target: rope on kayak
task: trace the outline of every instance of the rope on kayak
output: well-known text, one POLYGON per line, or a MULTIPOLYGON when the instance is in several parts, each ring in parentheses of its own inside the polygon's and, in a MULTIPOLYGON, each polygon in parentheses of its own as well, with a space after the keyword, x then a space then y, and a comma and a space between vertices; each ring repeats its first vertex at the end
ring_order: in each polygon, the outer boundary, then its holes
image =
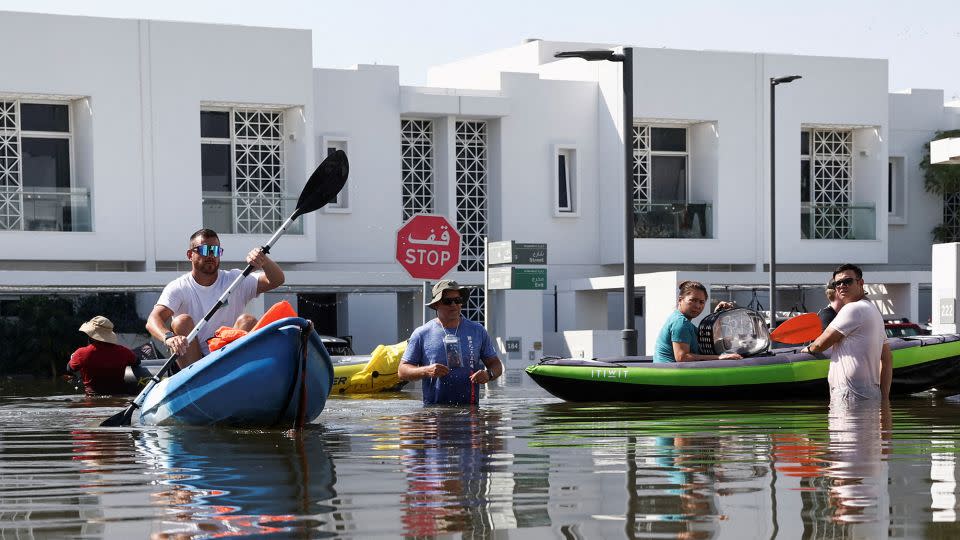
POLYGON ((305 424, 305 419, 307 404, 307 356, 309 351, 308 346, 309 339, 313 332, 313 325, 312 321, 308 320, 307 328, 301 334, 300 375, 301 379, 298 409, 295 419, 294 430, 302 430, 305 424))
POLYGON ((297 386, 297 383, 300 378, 300 371, 301 365, 300 358, 306 354, 306 346, 309 339, 310 332, 306 330, 312 329, 312 323, 308 321, 308 326, 298 328, 301 333, 300 346, 296 354, 293 358, 295 364, 295 369, 286 394, 285 402, 285 406, 278 411, 278 415, 271 425, 278 426, 286 416, 294 401, 294 392, 297 386))

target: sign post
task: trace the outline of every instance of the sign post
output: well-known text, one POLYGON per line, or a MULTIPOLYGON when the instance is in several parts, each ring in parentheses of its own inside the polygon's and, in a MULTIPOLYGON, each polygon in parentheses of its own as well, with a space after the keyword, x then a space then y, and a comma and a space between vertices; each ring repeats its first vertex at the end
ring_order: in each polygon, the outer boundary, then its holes
MULTIPOLYGON (((430 288, 429 281, 440 279, 458 265, 460 250, 460 235, 454 226, 442 215, 428 214, 417 214, 412 217, 397 230, 396 243, 396 259, 412 278, 424 280, 423 292, 425 304, 430 297, 430 288)), ((424 307, 423 314, 425 323, 427 319, 427 311, 424 307)))

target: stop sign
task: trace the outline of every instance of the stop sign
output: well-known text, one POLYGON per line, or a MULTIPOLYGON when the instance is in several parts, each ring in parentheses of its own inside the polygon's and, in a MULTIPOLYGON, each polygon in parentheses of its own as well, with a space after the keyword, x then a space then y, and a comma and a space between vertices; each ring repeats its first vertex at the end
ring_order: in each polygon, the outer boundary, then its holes
POLYGON ((458 264, 460 248, 460 235, 444 216, 431 214, 419 214, 414 216, 398 229, 396 244, 396 259, 414 279, 439 280, 458 264))

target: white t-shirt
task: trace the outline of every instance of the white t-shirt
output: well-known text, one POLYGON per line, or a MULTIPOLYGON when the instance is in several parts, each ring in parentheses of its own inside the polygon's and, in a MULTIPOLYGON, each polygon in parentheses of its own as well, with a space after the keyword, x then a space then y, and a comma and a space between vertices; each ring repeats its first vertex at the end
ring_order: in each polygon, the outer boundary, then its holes
POLYGON ((831 359, 828 376, 828 380, 832 396, 840 396, 869 399, 877 399, 881 398, 880 387, 881 351, 886 339, 882 316, 874 305, 864 298, 856 302, 844 305, 829 326, 845 336, 832 347, 831 359))
MULTIPOLYGON (((198 324, 235 279, 242 274, 242 270, 234 269, 229 271, 219 270, 217 281, 209 286, 203 286, 197 283, 190 272, 169 283, 163 290, 157 303, 172 310, 174 315, 187 314, 198 324)), ((199 332, 196 338, 204 355, 209 354, 208 341, 219 327, 224 326, 232 327, 239 316, 243 314, 246 304, 257 296, 257 286, 259 273, 253 273, 243 278, 227 300, 199 332)))

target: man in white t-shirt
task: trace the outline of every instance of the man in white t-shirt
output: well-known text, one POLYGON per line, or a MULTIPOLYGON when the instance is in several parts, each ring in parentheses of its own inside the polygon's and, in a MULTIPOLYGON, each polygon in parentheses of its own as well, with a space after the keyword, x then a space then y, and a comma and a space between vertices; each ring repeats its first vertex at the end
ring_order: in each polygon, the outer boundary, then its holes
POLYGON ((832 346, 828 380, 832 399, 888 399, 892 377, 892 354, 886 339, 883 319, 877 308, 865 298, 861 268, 851 264, 843 264, 834 271, 832 282, 837 295, 843 301, 843 306, 832 321, 818 338, 801 352, 819 353, 832 346))
POLYGON ((187 344, 186 337, 213 306, 235 279, 242 274, 242 270, 220 270, 220 257, 223 251, 216 231, 204 228, 190 236, 190 246, 186 254, 191 263, 191 271, 169 283, 165 288, 147 320, 146 329, 154 337, 164 342, 171 352, 178 355, 178 364, 182 369, 210 352, 206 342, 220 326, 230 326, 249 331, 256 324, 256 319, 244 311, 246 304, 261 293, 269 291, 283 284, 285 278, 281 268, 257 247, 246 256, 246 262, 261 271, 247 275, 233 291, 227 301, 203 327, 193 342, 187 344))

